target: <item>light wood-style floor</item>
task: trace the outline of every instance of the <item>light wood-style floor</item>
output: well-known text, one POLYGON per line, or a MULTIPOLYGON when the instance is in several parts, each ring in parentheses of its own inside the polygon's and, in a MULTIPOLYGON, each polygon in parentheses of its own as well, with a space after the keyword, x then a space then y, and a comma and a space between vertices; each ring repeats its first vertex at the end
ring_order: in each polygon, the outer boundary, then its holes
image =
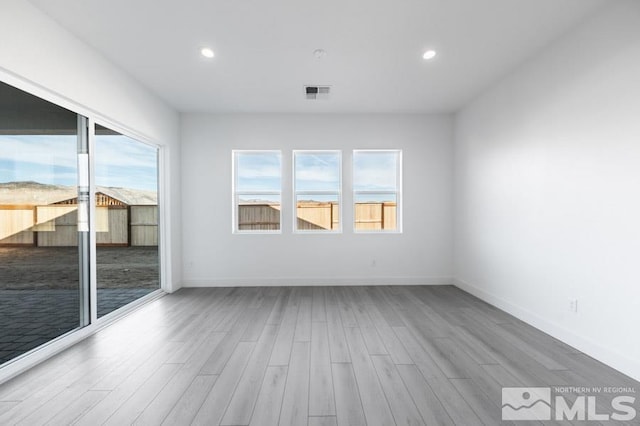
POLYGON ((640 391, 640 384, 452 286, 430 287, 330 287, 185 289, 154 301, 88 339, 0 387, 0 425, 24 424, 139 425, 335 425, 496 425, 501 424, 501 386, 633 386, 640 391))

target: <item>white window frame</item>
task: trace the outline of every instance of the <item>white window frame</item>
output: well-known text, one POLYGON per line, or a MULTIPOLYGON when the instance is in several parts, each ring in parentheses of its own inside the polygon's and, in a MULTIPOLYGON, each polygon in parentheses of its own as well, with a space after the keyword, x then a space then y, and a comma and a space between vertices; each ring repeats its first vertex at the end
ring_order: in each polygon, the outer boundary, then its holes
POLYGON ((352 224, 354 233, 363 234, 369 233, 378 234, 397 234, 403 232, 402 220, 403 202, 402 195, 403 157, 403 153, 402 149, 354 149, 352 153, 352 205, 353 217, 352 224), (396 191, 379 191, 373 190, 357 191, 355 188, 355 177, 356 169, 355 162, 356 154, 361 153, 397 153, 396 176, 396 191), (378 230, 372 229, 368 230, 356 229, 356 201, 359 195, 364 194, 380 195, 389 194, 395 194, 396 198, 396 229, 382 229, 378 230))
POLYGON ((281 234, 283 225, 282 218, 282 197, 283 167, 283 156, 281 150, 232 150, 232 233, 237 234, 281 234), (250 191, 237 191, 238 167, 238 157, 242 154, 262 154, 260 153, 278 154, 280 158, 280 187, 279 191, 262 191, 258 190, 250 191), (238 218, 239 210, 239 198, 243 195, 277 195, 280 199, 279 222, 279 229, 275 230, 240 230, 238 218))
POLYGON ((343 225, 343 213, 344 207, 342 201, 343 184, 342 167, 342 150, 292 150, 292 170, 293 204, 293 232, 303 234, 315 233, 322 234, 338 234, 342 233, 343 225), (297 154, 326 154, 333 153, 338 155, 338 166, 339 178, 338 191, 326 191, 322 190, 314 191, 298 191, 296 187, 296 162, 297 154), (323 230, 325 229, 312 230, 298 229, 298 223, 297 200, 299 195, 336 195, 338 203, 338 225, 337 229, 323 230))

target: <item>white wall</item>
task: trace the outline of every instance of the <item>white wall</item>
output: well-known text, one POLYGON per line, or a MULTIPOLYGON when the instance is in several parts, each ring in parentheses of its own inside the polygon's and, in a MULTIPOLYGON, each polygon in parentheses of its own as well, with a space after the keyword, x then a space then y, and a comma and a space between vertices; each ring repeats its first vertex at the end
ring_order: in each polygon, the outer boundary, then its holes
POLYGON ((0 79, 8 83, 55 102, 75 111, 126 130, 130 135, 150 141, 164 147, 166 163, 166 190, 161 196, 173 207, 166 213, 172 225, 169 236, 171 262, 166 271, 170 275, 169 285, 179 285, 181 275, 180 182, 179 115, 130 77, 60 26, 25 0, 2 0, 0 20, 0 79))
POLYGON ((184 286, 220 285, 281 285, 383 283, 431 284, 451 282, 451 139, 452 120, 450 116, 384 115, 189 115, 182 116, 184 286), (292 234, 291 149, 343 149, 343 188, 350 188, 351 174, 350 162, 351 150, 358 148, 401 148, 404 156, 404 234, 354 234, 349 220, 352 216, 351 193, 345 192, 343 198, 345 208, 343 234, 292 234), (232 185, 232 149, 279 149, 283 151, 284 168, 283 191, 283 233, 278 235, 232 235, 231 189, 232 185))
POLYGON ((456 116, 454 157, 455 273, 457 284, 591 355, 640 380, 640 1, 617 1, 587 22, 572 31, 465 108, 456 116), (578 299, 578 313, 571 313, 568 309, 570 297, 578 299))

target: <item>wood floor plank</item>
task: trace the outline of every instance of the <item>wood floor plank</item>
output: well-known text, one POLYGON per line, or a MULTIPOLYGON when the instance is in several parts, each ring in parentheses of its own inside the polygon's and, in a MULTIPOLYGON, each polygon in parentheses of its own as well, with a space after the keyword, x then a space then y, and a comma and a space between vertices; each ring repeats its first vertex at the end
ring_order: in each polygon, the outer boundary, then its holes
POLYGON ((320 417, 309 417, 308 426, 337 426, 337 421, 335 416, 324 416, 320 417))
POLYGON ((309 409, 308 411, 310 416, 331 416, 335 415, 335 408, 334 389, 332 380, 331 363, 328 335, 326 322, 312 322, 311 349, 310 372, 309 401, 309 409))
POLYGON ((160 424, 170 412, 175 404, 193 383, 198 376, 199 372, 206 361, 223 338, 226 333, 213 332, 208 335, 206 340, 202 342, 195 353, 181 367, 166 385, 160 391, 154 399, 143 411, 136 421, 137 424, 154 425, 160 424))
POLYGON ((490 328, 485 327, 480 324, 467 324, 465 327, 470 333, 484 345, 490 348, 492 354, 502 366, 529 386, 547 386, 551 383, 558 385, 564 385, 569 384, 562 381, 561 377, 546 368, 531 357, 524 351, 505 340, 493 332, 494 325, 490 328))
POLYGON ((313 287, 312 310, 312 322, 326 322, 325 297, 325 288, 321 287, 313 287))
POLYGON ((244 372, 245 368, 256 345, 256 342, 239 342, 213 387, 200 407, 192 422, 195 425, 204 425, 219 424, 233 395, 233 391, 236 387, 244 372))
POLYGON ((370 355, 388 355, 389 353, 380 336, 376 328, 372 326, 368 326, 366 327, 361 327, 360 330, 362 334, 365 344, 370 355))
POLYGON ((510 425, 513 423, 501 420, 502 414, 501 406, 490 400, 484 392, 480 390, 478 386, 470 379, 451 379, 450 381, 459 393, 466 401, 484 425, 490 425, 496 424, 506 425, 510 425))
POLYGON ((59 409, 45 424, 49 426, 60 425, 69 425, 74 424, 76 420, 98 403, 108 395, 109 391, 88 391, 76 397, 72 403, 64 407, 58 407, 59 409))
POLYGON ((479 370, 479 366, 465 353, 463 349, 452 340, 448 338, 438 338, 430 340, 429 344, 431 349, 429 352, 432 356, 434 360, 441 368, 449 378, 471 378, 473 371, 479 370))
POLYGON ((418 368, 414 365, 398 365, 397 368, 401 377, 407 388, 410 395, 421 415, 427 425, 432 425, 453 426, 454 424, 435 392, 423 377, 418 368))
POLYGON ((524 383, 514 376, 509 373, 502 365, 498 364, 488 364, 484 365, 481 365, 481 368, 495 381, 502 387, 519 387, 524 386, 524 383))
POLYGON ((338 306, 341 317, 341 320, 343 327, 348 328, 353 327, 357 327, 358 324, 348 297, 347 288, 339 287, 334 290, 336 294, 337 298, 338 306))
POLYGON ((255 405, 271 354, 275 340, 278 327, 274 325, 267 325, 264 329, 248 362, 244 372, 227 407, 226 411, 221 423, 223 425, 248 425, 255 405))
POLYGON ((238 319, 247 315, 246 308, 244 304, 239 303, 229 303, 226 305, 228 308, 225 313, 221 321, 215 326, 214 330, 218 332, 227 332, 231 331, 232 327, 238 322, 238 319))
POLYGON ((466 378, 466 372, 457 365, 451 361, 447 354, 442 351, 440 347, 435 343, 442 339, 447 339, 446 335, 442 336, 439 332, 435 337, 424 332, 424 328, 414 321, 409 321, 409 325, 407 327, 413 336, 422 348, 444 373, 448 378, 466 378))
POLYGON ((191 327, 188 334, 184 334, 182 338, 179 340, 182 344, 167 361, 169 363, 185 363, 208 337, 214 332, 215 328, 224 317, 229 308, 221 307, 212 312, 207 311, 205 315, 198 316, 194 318, 195 327, 191 327))
MULTIPOLYGON (((190 424, 215 384, 219 376, 215 375, 201 375, 194 378, 185 391, 177 400, 174 406, 170 407, 170 411, 164 419, 161 424, 167 426, 182 426, 186 424, 190 424)), ((136 424, 150 426, 159 424, 151 419, 148 423, 144 418, 140 418, 136 424)))
POLYGON ((478 341, 471 336, 469 334, 464 327, 456 326, 452 332, 451 339, 461 346, 465 352, 467 354, 478 364, 482 365, 487 364, 499 364, 498 360, 493 357, 490 352, 484 348, 484 345, 477 345, 478 341))
POLYGON ((503 327, 503 324, 499 324, 491 330, 506 341, 519 348, 547 369, 550 370, 567 370, 568 368, 542 352, 537 348, 527 342, 514 333, 508 328, 503 327))
POLYGON ((426 379, 435 378, 443 378, 446 376, 430 356, 418 342, 406 327, 393 327, 395 334, 402 343, 413 362, 419 369, 426 379))
POLYGON ((283 366, 269 366, 266 371, 263 383, 260 390, 251 419, 249 424, 255 426, 277 426, 279 421, 287 374, 287 367, 283 366))
POLYGON ((263 299, 254 316, 251 320, 242 337, 241 340, 246 341, 257 341, 262 333, 263 330, 274 306, 276 301, 276 297, 265 296, 263 299))
POLYGON ((219 324, 230 307, 223 304, 221 299, 213 296, 214 293, 209 294, 203 293, 196 303, 193 304, 189 314, 183 317, 191 319, 182 325, 181 328, 171 335, 170 340, 183 342, 187 344, 193 342, 193 336, 198 336, 200 332, 207 332, 219 324))
MULTIPOLYGON (((68 382, 69 374, 73 375, 72 371, 77 371, 76 378, 86 377, 85 372, 77 369, 80 363, 95 362, 96 354, 93 350, 96 339, 88 338, 85 345, 73 347, 61 354, 54 357, 47 362, 48 368, 41 364, 13 379, 0 387, 0 401, 26 401, 34 396, 34 389, 40 390, 45 387, 54 386, 55 381, 62 380, 68 382)), ((151 344, 154 338, 160 333, 157 331, 148 336, 142 336, 138 339, 139 343, 126 347, 134 349, 143 348, 145 343, 151 344)), ((110 359, 109 355, 99 350, 100 358, 110 359)), ((123 358, 127 358, 132 352, 125 350, 122 354, 123 358)), ((119 364, 122 360, 116 359, 114 363, 119 364)), ((95 363, 89 367, 95 371, 95 363)), ((143 351, 142 356, 146 356, 147 352, 143 351)))
POLYGON ((404 326, 406 325, 395 310, 392 301, 390 301, 388 296, 385 292, 383 287, 374 287, 372 294, 374 305, 380 312, 384 319, 386 323, 389 327, 400 326, 404 326))
POLYGON ((0 416, 10 410, 18 404, 21 402, 19 401, 0 401, 0 416))
POLYGON ((88 425, 102 424, 111 416, 152 376, 158 371, 168 356, 179 346, 179 342, 169 342, 163 349, 148 359, 114 389, 102 400, 77 421, 78 425, 88 425))
POLYGON ((390 356, 371 356, 372 360, 376 370, 380 383, 389 403, 396 425, 400 426, 404 425, 408 426, 415 425, 426 425, 422 418, 392 361, 390 356))
POLYGON ((212 354, 202 367, 200 373, 204 375, 219 375, 222 371, 230 358, 256 311, 247 309, 244 314, 237 317, 236 321, 212 354))
POLYGON ((371 426, 375 425, 386 426, 395 424, 390 408, 383 392, 374 367, 368 352, 363 338, 359 328, 354 327, 345 329, 345 332, 352 359, 353 368, 358 386, 367 423, 371 426))
MULTIPOLYGON (((44 404, 19 421, 14 424, 18 425, 29 426, 42 425, 53 420, 51 419, 62 411, 62 410, 71 405, 78 399, 78 393, 76 389, 72 388, 66 388, 44 404)), ((81 395, 89 397, 88 406, 83 412, 85 412, 106 396, 110 392, 106 391, 86 391, 81 395)), ((82 413, 74 415, 74 420, 78 418, 82 413)))
POLYGON ((267 320, 267 324, 272 325, 280 325, 282 321, 291 291, 290 286, 285 288, 281 288, 281 291, 279 292, 275 303, 268 319, 267 320))
POLYGON ((455 388, 449 379, 445 378, 433 378, 428 380, 431 388, 437 390, 438 398, 446 410, 449 416, 457 426, 471 426, 482 425, 483 423, 466 401, 455 388))
POLYGON ((367 304, 363 301, 358 300, 358 294, 362 294, 362 292, 351 291, 346 293, 349 295, 349 302, 352 307, 352 311, 356 319, 357 324, 360 329, 370 355, 388 355, 387 349, 378 334, 375 326, 367 310, 367 304))
POLYGON ((298 316, 299 305, 296 299, 297 299, 296 293, 291 292, 280 326, 269 364, 270 365, 288 365, 291 354, 294 335, 296 327, 296 323, 298 316))
POLYGON ((326 293, 325 304, 327 319, 327 325, 331 358, 332 362, 351 362, 351 360, 347 344, 341 317, 335 292, 333 288, 328 288, 326 293))
POLYGON ((407 296, 406 299, 407 301, 402 310, 398 310, 398 314, 402 319, 406 327, 414 332, 427 338, 447 337, 450 333, 442 327, 437 325, 438 323, 425 315, 423 310, 415 300, 407 296))
POLYGON ((311 333, 312 297, 302 297, 298 313, 298 317, 296 323, 294 338, 294 341, 298 342, 302 341, 309 342, 311 338, 311 333))
POLYGON ((336 409, 337 415, 336 417, 338 426, 366 426, 366 421, 357 384, 351 363, 336 363, 332 365, 332 376, 335 387, 336 409))
POLYGON ((309 390, 310 350, 310 342, 297 342, 293 344, 291 355, 291 361, 289 366, 279 423, 280 426, 294 426, 303 425, 307 422, 308 414, 309 390))
POLYGON ((149 404, 172 378, 181 366, 181 364, 163 364, 125 403, 121 405, 118 409, 103 425, 119 426, 125 424, 132 424, 140 415, 149 404))
POLYGON ((42 412, 42 407, 50 407, 49 403, 53 400, 58 404, 68 404, 73 400, 63 391, 79 377, 98 367, 105 360, 98 360, 89 358, 72 369, 67 371, 64 375, 44 386, 34 389, 31 394, 0 416, 0 424, 16 424, 35 413, 47 414, 42 412))
POLYGON ((412 296, 411 303, 408 308, 417 310, 421 315, 427 319, 429 325, 434 331, 428 334, 434 337, 446 337, 451 335, 451 327, 458 324, 458 320, 456 316, 452 315, 451 304, 456 304, 455 299, 444 301, 430 288, 420 287, 413 287, 407 291, 412 296))
MULTIPOLYGON (((157 359, 159 363, 165 362, 182 344, 178 342, 172 342, 173 349, 169 354, 163 346, 166 344, 159 343, 160 337, 157 335, 150 339, 141 336, 140 340, 144 342, 142 346, 135 344, 130 345, 135 350, 131 353, 125 349, 124 355, 106 369, 101 371, 103 374, 99 377, 88 375, 80 379, 81 384, 83 382, 90 383, 89 389, 94 390, 114 390, 138 369, 153 358, 157 359), (158 350, 164 352, 166 355, 164 359, 158 359, 158 350)), ((129 343, 122 343, 126 348, 129 343)))
POLYGON ((396 364, 412 364, 413 362, 403 346, 398 339, 393 330, 389 325, 376 305, 367 305, 367 311, 381 339, 382 343, 396 364))

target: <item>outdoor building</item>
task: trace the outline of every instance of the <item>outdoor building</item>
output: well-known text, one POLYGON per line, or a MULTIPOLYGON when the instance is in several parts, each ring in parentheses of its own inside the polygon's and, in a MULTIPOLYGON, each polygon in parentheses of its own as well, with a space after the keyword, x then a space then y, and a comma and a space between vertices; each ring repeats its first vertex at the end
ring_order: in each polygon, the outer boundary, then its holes
MULTIPOLYGON (((25 245, 60 247, 78 245, 77 216, 77 196, 74 196, 75 188, 47 188, 35 183, 10 183, 0 185, 0 218, 0 245, 20 246, 25 245), (19 201, 23 196, 25 204, 8 204, 9 201, 19 201), (60 201, 54 200, 62 197, 60 201)), ((157 246, 158 211, 154 193, 143 193, 112 188, 100 188, 96 195, 96 222, 97 244, 104 246, 157 246)))

